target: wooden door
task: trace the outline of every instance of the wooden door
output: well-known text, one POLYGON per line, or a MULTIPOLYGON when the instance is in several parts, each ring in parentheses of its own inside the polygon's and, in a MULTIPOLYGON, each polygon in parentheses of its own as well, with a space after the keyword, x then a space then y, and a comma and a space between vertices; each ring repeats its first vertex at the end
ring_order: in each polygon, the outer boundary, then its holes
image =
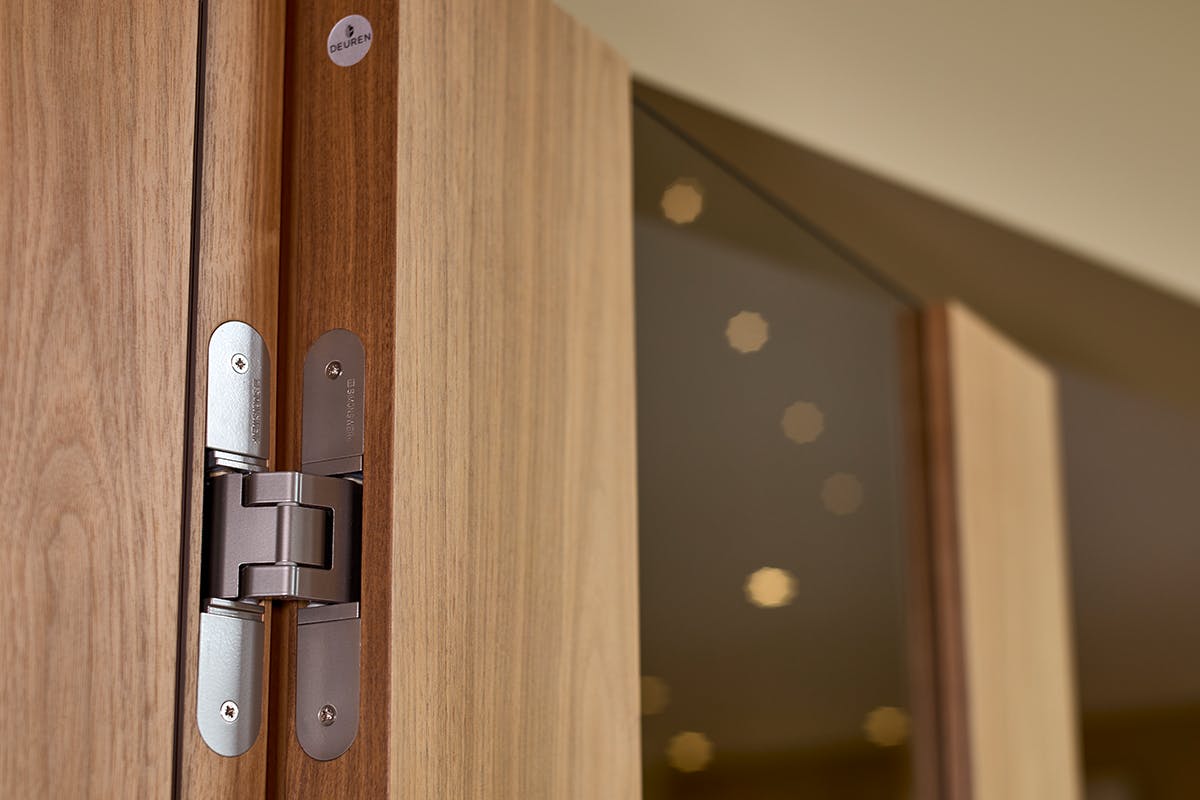
POLYGON ((211 0, 188 9, 149 0, 95 0, 50 14, 39 4, 18 1, 0 11, 0 31, 9 42, 0 87, 9 114, 0 120, 0 169, 4 382, 6 553, 0 608, 6 642, 0 792, 6 796, 322 796, 633 797, 639 792, 628 75, 619 59, 544 0, 410 4, 211 0), (215 326, 234 318, 261 331, 275 362, 275 469, 299 467, 300 362, 316 335, 338 326, 356 331, 367 349, 362 587, 361 720, 356 741, 342 757, 319 763, 302 752, 294 735, 295 604, 274 603, 264 664, 264 723, 254 745, 240 757, 220 757, 205 745, 196 723, 204 458, 206 345, 215 326), (374 41, 362 62, 344 68, 327 56, 329 32, 350 12, 371 20, 374 41))
POLYGON ((959 305, 951 304, 926 314, 926 365, 935 600, 944 779, 948 797, 986 800, 1009 798, 1079 798, 1081 794, 1056 387, 1048 368, 959 305))
MULTIPOLYGON (((179 626, 178 712, 175 790, 178 797, 262 797, 267 787, 269 728, 266 717, 253 746, 239 757, 220 756, 204 743, 197 722, 197 702, 204 496, 208 343, 213 330, 228 320, 244 321, 261 333, 277 369, 279 348, 280 214, 286 0, 209 0, 201 6, 201 34, 198 44, 200 109, 197 124, 201 134, 196 155, 196 192, 191 357, 193 368, 187 394, 190 410, 186 516, 183 539, 179 626)), ((278 451, 278 410, 268 405, 268 439, 278 451)), ((263 707, 270 707, 269 647, 264 654, 263 707)), ((268 610, 264 620, 269 633, 274 615, 268 610)))
MULTIPOLYGON (((628 73, 618 58, 546 0, 399 3, 371 0, 351 9, 370 21, 374 39, 366 58, 351 68, 335 67, 324 50, 331 25, 348 11, 341 2, 322 0, 288 6, 280 374, 295 376, 309 342, 326 329, 345 326, 361 335, 368 353, 362 559, 363 693, 359 739, 343 758, 323 763, 308 759, 296 745, 290 703, 273 705, 276 795, 488 798, 625 798, 639 795, 632 288, 628 73)), ((298 383, 280 381, 280 464, 295 465, 298 383)), ((293 655, 290 621, 276 625, 276 656, 293 655)), ((271 678, 284 697, 291 663, 280 658, 271 678)))
POLYGON ((108 0, 63 4, 16 0, 0 7, 0 36, 6 42, 0 68, 0 352, 6 365, 0 394, 2 545, 0 576, 0 666, 4 712, 0 717, 0 793, 7 797, 160 797, 170 793, 173 766, 181 535, 184 495, 188 326, 198 15, 175 4, 108 0))

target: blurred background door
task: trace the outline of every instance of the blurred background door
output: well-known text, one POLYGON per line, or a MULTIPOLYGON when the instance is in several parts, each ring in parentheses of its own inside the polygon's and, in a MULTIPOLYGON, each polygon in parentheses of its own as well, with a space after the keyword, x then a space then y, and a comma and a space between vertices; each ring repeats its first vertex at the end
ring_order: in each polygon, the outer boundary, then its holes
MULTIPOLYGON (((1075 797, 1079 793, 1056 391, 1047 367, 959 304, 928 304, 731 164, 726 157, 746 151, 706 147, 679 124, 649 92, 634 117, 644 789, 648 798, 747 797, 1075 797)), ((779 157, 773 171, 795 167, 779 157)))

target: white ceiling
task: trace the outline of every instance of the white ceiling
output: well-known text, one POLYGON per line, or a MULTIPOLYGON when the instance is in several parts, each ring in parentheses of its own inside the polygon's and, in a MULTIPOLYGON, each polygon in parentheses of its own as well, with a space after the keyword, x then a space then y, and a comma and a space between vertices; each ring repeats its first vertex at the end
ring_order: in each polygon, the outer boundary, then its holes
POLYGON ((1200 3, 1176 0, 1150 4, 1104 0, 1083 4, 786 2, 782 0, 558 0, 559 4, 624 53, 638 77, 729 114, 1073 250, 1200 302, 1200 13, 1200 3))

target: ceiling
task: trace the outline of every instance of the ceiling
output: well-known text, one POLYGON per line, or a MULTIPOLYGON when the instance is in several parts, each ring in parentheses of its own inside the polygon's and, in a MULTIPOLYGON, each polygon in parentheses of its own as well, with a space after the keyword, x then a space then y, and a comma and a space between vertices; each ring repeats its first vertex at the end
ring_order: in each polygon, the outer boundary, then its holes
POLYGON ((1200 4, 1181 1, 1137 4, 1107 0, 1086 4, 971 4, 665 0, 557 0, 624 55, 639 78, 790 139, 901 182, 1196 301, 1200 299, 1200 49, 1195 44, 1200 4))

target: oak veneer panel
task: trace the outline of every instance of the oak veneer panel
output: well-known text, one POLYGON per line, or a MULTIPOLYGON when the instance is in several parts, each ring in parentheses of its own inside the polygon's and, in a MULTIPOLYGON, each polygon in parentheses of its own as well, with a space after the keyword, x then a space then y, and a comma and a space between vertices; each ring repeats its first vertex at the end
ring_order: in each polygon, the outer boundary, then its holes
POLYGON ((0 540, 0 698, 0 796, 16 798, 75 797, 164 797, 171 792, 174 735, 189 274, 198 14, 173 2, 102 0, 62 3, 11 0, 0 5, 0 177, 0 354, 5 366, 0 402, 0 508, 4 508, 0 540))
MULTIPOLYGON (((191 451, 190 522, 185 543, 185 607, 180 619, 183 654, 181 671, 179 796, 184 797, 261 797, 265 794, 267 759, 267 714, 256 745, 237 759, 219 756, 204 743, 196 724, 196 706, 206 404, 206 366, 209 335, 221 323, 235 318, 251 324, 262 334, 273 357, 278 353, 277 338, 285 1, 251 2, 240 0, 208 0, 204 64, 200 210, 193 356, 197 375, 191 387, 194 408, 191 451)), ((264 679, 264 699, 269 684, 264 679)))
POLYGON ((991 800, 1011 798, 1076 798, 1081 796, 1075 705, 1056 391, 1051 371, 956 304, 927 314, 935 494, 940 495, 934 518, 943 641, 942 681, 947 713, 946 746, 952 750, 951 796, 991 800))
MULTIPOLYGON (((290 718, 276 726, 277 796, 360 796, 486 798, 632 798, 640 795, 636 589, 632 257, 628 73, 618 58, 545 0, 375 2, 354 7, 374 25, 373 49, 361 63, 345 70, 332 65, 324 53, 325 36, 346 9, 332 2, 294 3, 288 11, 282 340, 292 341, 286 375, 299 366, 305 347, 324 330, 343 325, 363 337, 368 359, 364 485, 362 715, 358 741, 336 762, 314 763, 296 746, 290 718)), ((283 461, 297 460, 298 381, 280 395, 283 461)), ((291 713, 290 663, 274 673, 280 713, 291 713)), ((276 624, 276 645, 294 660, 291 625, 276 624)))

